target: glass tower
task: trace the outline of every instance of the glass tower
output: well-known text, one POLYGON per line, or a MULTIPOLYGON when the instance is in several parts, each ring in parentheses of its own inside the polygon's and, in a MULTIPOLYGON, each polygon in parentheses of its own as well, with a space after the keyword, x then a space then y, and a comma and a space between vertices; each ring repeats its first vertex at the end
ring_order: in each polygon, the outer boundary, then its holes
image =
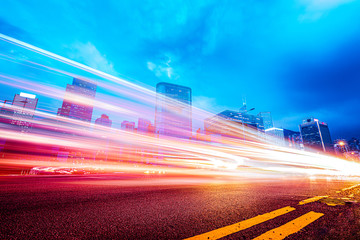
POLYGON ((157 134, 170 136, 187 138, 191 137, 192 133, 192 95, 191 88, 183 86, 162 82, 156 85, 156 98, 155 121, 155 130, 157 134))
POLYGON ((303 143, 306 148, 325 152, 333 152, 333 147, 329 129, 327 124, 323 122, 319 122, 319 120, 317 119, 311 118, 303 121, 303 122, 300 126, 300 130, 303 141, 303 143))
POLYGON ((93 111, 93 107, 91 103, 88 99, 94 99, 95 97, 97 85, 94 83, 76 78, 73 78, 73 85, 67 84, 66 90, 65 97, 63 101, 62 107, 58 109, 57 115, 67 117, 84 121, 91 122, 92 115, 93 111), (82 102, 80 97, 78 102, 73 100, 77 96, 87 98, 86 101, 88 103, 81 103, 85 101, 83 99, 82 102))

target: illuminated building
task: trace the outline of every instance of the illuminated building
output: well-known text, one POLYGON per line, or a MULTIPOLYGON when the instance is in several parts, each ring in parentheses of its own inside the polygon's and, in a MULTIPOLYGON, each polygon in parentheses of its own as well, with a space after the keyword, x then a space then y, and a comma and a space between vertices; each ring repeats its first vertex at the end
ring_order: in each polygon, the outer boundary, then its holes
POLYGON ((300 132, 290 130, 286 129, 283 129, 285 142, 286 142, 286 146, 289 147, 297 149, 303 149, 303 145, 301 136, 300 132))
POLYGON ((241 138, 243 134, 239 134, 241 131, 242 127, 248 127, 260 131, 264 131, 263 119, 259 116, 252 115, 247 113, 247 111, 241 112, 226 110, 212 117, 210 117, 204 120, 204 127, 206 134, 219 134, 225 136, 229 136, 241 138), (232 124, 236 123, 237 128, 231 127, 231 123, 232 124))
POLYGON ((95 120, 95 124, 100 125, 107 127, 111 127, 112 126, 112 122, 106 114, 102 114, 100 118, 98 118, 95 120))
POLYGON ((355 138, 351 138, 348 142, 349 147, 351 151, 360 151, 360 143, 359 139, 355 138))
POLYGON ((271 112, 261 112, 257 115, 263 119, 263 123, 265 131, 267 129, 273 128, 273 123, 272 119, 271 112))
POLYGON ((155 121, 155 129, 157 134, 162 135, 173 136, 177 137, 190 138, 192 134, 192 95, 191 88, 183 86, 167 83, 161 82, 156 85, 156 98, 155 121))
POLYGON ((74 78, 72 85, 68 84, 66 88, 66 91, 62 106, 58 111, 57 115, 63 116, 88 122, 92 122, 91 121, 93 110, 93 106, 91 100, 95 98, 96 91, 97 85, 94 83, 76 78, 74 78), (78 101, 74 100, 77 97, 79 97, 78 101))
POLYGON ((275 144, 280 146, 284 146, 285 145, 284 130, 285 129, 278 128, 272 127, 274 128, 265 129, 266 139, 275 144))
POLYGON ((150 120, 145 119, 143 118, 139 118, 138 121, 138 132, 147 133, 151 133, 153 130, 153 126, 150 120))
POLYGON ((311 150, 327 152, 333 152, 333 149, 332 142, 329 129, 327 124, 323 122, 320 122, 318 119, 310 118, 302 121, 304 122, 299 126, 304 146, 307 150, 311 150))
POLYGON ((334 149, 336 154, 341 155, 350 151, 349 146, 347 141, 343 139, 337 139, 339 140, 335 140, 334 149))
POLYGON ((37 106, 38 100, 35 95, 21 92, 20 94, 16 94, 11 104, 4 104, 0 111, 1 117, 1 122, 18 126, 21 128, 21 131, 27 131, 32 125, 31 121, 28 121, 33 118, 35 110, 37 106))

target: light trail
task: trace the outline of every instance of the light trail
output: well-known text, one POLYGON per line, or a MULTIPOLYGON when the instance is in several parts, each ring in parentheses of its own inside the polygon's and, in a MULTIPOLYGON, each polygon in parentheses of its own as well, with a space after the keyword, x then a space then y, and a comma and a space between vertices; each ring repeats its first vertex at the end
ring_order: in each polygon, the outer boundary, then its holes
MULTIPOLYGON (((0 166, 29 169, 38 166, 37 170, 51 171, 55 172, 65 168, 69 169, 86 168, 92 171, 111 172, 143 173, 148 174, 154 171, 177 175, 206 176, 220 176, 226 178, 285 176, 293 175, 306 176, 359 176, 360 164, 333 157, 275 145, 256 130, 220 119, 215 123, 218 128, 227 130, 227 136, 196 135, 183 129, 177 129, 192 137, 186 139, 158 134, 153 131, 144 132, 108 127, 53 114, 49 109, 30 110, 17 106, 3 104, 5 111, 0 111, 0 139, 3 143, 0 147, 0 166), (9 115, 8 111, 21 113, 16 115, 9 115), (23 124, 31 126, 31 128, 24 128, 23 124)), ((1 60, 30 67, 35 71, 45 72, 59 76, 77 77, 90 82, 96 81, 97 87, 103 90, 93 98, 67 92, 54 83, 45 84, 30 77, 11 76, 4 73, 0 73, 0 84, 23 90, 58 101, 67 100, 84 107, 95 107, 106 113, 115 113, 114 125, 120 126, 121 120, 140 117, 153 118, 156 101, 156 93, 151 90, 39 48, 10 37, 0 34, 0 39, 6 42, 44 56, 95 76, 91 78, 35 62, 1 54, 1 60)), ((179 109, 186 108, 186 104, 164 96, 157 96, 167 106, 163 111, 182 117, 179 109)), ((192 107, 192 120, 199 122, 214 114, 198 108, 192 107)))

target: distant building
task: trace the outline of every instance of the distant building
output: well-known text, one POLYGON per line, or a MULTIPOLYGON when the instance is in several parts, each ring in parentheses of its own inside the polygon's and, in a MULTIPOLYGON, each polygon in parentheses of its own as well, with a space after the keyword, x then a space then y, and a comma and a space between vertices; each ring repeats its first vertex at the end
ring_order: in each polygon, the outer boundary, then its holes
POLYGON ((123 121, 121 124, 121 129, 127 130, 130 131, 134 131, 135 129, 135 122, 123 121))
POLYGON ((266 139, 275 144, 279 146, 283 146, 285 145, 284 130, 285 129, 278 128, 272 127, 274 128, 265 129, 266 139))
POLYGON ((190 138, 192 134, 192 93, 191 88, 183 86, 167 83, 161 82, 156 85, 156 97, 155 120, 155 126, 156 134, 178 137, 190 138))
POLYGON ((153 133, 154 131, 154 127, 151 122, 152 121, 143 118, 139 118, 138 121, 138 132, 143 133, 153 133))
POLYGON ((268 129, 275 127, 273 126, 273 122, 271 114, 271 112, 261 112, 257 115, 263 119, 263 125, 265 130, 268 129))
POLYGON ((349 147, 351 151, 360 151, 360 140, 356 138, 351 138, 348 142, 349 147))
POLYGON ((336 141, 335 139, 334 147, 335 153, 338 155, 343 155, 345 153, 349 152, 350 150, 348 143, 345 139, 337 139, 336 141))
POLYGON ((241 131, 244 131, 243 127, 248 127, 260 131, 264 131, 263 119, 259 116, 249 114, 245 111, 243 112, 239 112, 230 110, 226 110, 216 115, 208 118, 204 119, 204 127, 206 134, 219 134, 225 136, 229 136, 239 138, 244 138, 244 133, 241 131))
POLYGON ((30 121, 33 117, 37 106, 38 100, 35 95, 21 92, 20 94, 16 94, 11 104, 4 104, 0 111, 1 122, 18 126, 21 128, 21 131, 27 131, 32 125, 31 121, 30 121))
POLYGON ((112 126, 112 122, 106 114, 102 114, 100 118, 98 118, 95 120, 95 124, 100 125, 107 127, 111 128, 110 127, 112 126))
POLYGON ((309 150, 328 152, 333 152, 333 147, 329 129, 327 124, 323 122, 320 122, 318 119, 310 118, 302 121, 304 122, 299 126, 303 142, 305 148, 309 150))
POLYGON ((301 136, 300 132, 290 130, 286 129, 284 129, 284 134, 285 144, 288 148, 289 147, 297 149, 303 149, 303 145, 301 136))
POLYGON ((68 84, 66 88, 65 96, 63 102, 62 107, 58 109, 57 115, 67 117, 74 119, 83 120, 81 121, 91 122, 93 110, 93 106, 91 100, 95 98, 96 91, 97 85, 89 81, 76 78, 74 78, 72 85, 68 84), (87 99, 81 99, 81 97, 85 98, 87 99), (75 98, 79 97, 79 99, 75 98))

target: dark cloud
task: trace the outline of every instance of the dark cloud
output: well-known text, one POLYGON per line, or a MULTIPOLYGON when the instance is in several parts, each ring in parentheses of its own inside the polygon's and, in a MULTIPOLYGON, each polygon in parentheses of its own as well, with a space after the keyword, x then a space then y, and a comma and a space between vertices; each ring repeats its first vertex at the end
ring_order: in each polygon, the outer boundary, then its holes
POLYGON ((334 50, 321 55, 313 53, 299 53, 288 59, 293 59, 284 66, 287 71, 282 78, 287 79, 281 84, 288 100, 288 107, 303 113, 303 117, 313 116, 317 118, 316 113, 323 117, 322 121, 328 121, 334 138, 345 137, 360 136, 360 124, 358 120, 360 117, 360 96, 359 92, 360 88, 360 45, 358 44, 360 36, 354 36, 351 40, 344 43, 334 50))
POLYGON ((284 77, 287 81, 283 81, 283 87, 287 89, 288 97, 291 101, 298 109, 302 109, 330 108, 334 106, 351 101, 360 102, 359 90, 360 88, 360 47, 359 43, 360 37, 356 37, 349 42, 345 43, 330 54, 321 55, 321 57, 312 55, 311 53, 307 55, 299 54, 293 58, 285 68, 289 70, 284 77))

